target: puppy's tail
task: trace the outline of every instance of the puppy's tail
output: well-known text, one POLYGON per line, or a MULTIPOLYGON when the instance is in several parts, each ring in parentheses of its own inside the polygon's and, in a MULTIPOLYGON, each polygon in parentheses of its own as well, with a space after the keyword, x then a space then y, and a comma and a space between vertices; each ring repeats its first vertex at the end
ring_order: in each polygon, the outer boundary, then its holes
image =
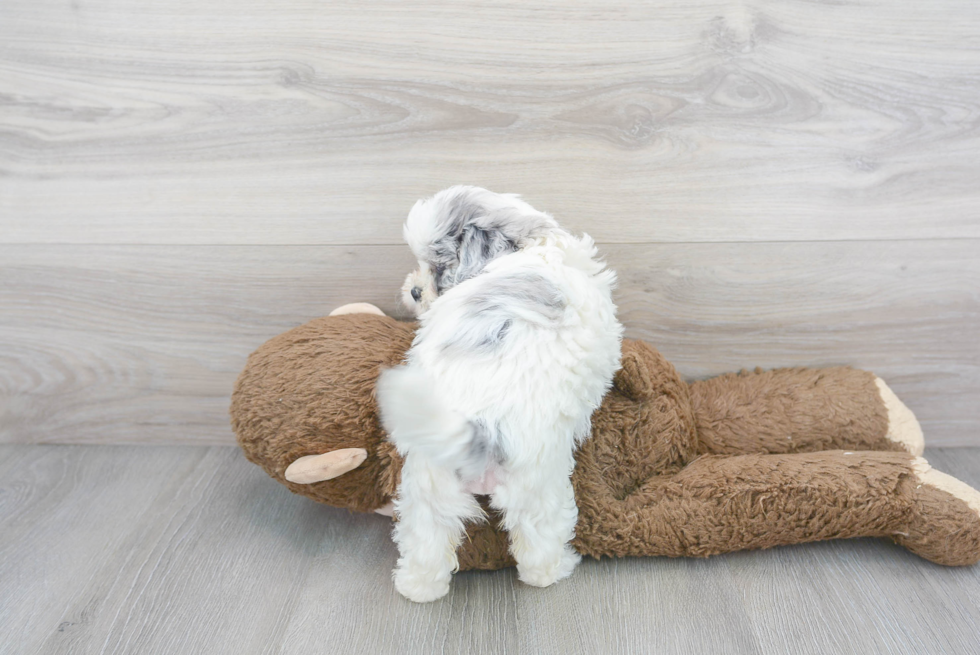
POLYGON ((381 413, 382 423, 400 454, 404 455, 411 451, 418 451, 439 464, 449 464, 459 462, 469 451, 475 432, 475 426, 462 415, 444 406, 434 395, 434 386, 428 376, 417 369, 402 366, 384 371, 379 378, 376 393, 381 413))

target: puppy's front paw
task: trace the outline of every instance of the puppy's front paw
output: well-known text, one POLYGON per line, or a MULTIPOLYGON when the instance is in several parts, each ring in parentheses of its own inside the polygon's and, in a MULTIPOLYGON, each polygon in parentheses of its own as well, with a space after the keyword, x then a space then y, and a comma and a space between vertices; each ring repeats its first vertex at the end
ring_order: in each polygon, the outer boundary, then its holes
POLYGON ((448 593, 451 574, 423 569, 416 567, 408 567, 400 565, 394 572, 394 582, 396 590, 407 599, 419 603, 431 602, 444 596, 448 593))
POLYGON ((581 559, 580 555, 567 546, 562 551, 560 557, 532 563, 518 563, 518 576, 521 581, 532 586, 545 587, 569 576, 581 559))

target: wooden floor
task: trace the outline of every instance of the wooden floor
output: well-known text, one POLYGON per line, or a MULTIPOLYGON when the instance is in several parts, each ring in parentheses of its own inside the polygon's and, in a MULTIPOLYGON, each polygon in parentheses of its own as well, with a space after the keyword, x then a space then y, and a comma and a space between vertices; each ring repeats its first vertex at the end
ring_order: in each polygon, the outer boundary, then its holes
MULTIPOLYGON (((389 578, 395 557, 388 518, 336 510, 290 494, 231 447, 0 445, 0 654, 120 653, 140 654, 385 653, 611 653, 934 654, 972 655, 980 652, 980 566, 942 569, 888 542, 875 540, 838 541, 727 555, 704 560, 659 558, 585 561, 571 578, 543 591, 520 584, 512 571, 459 574, 447 598, 424 607, 407 602, 394 592, 389 578)), ((980 449, 927 449, 932 465, 980 487, 980 449)))

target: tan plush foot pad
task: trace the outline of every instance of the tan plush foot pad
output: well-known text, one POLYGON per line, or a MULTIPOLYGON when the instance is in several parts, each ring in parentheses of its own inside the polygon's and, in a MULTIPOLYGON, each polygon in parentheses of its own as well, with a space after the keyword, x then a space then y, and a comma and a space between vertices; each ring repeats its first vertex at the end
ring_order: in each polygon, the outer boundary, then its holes
POLYGON ((890 388, 881 379, 876 377, 875 381, 887 411, 889 425, 886 437, 891 441, 901 443, 906 450, 916 456, 922 455, 924 450, 924 439, 922 430, 912 411, 902 403, 890 388))
POLYGON ((918 555, 936 563, 946 565, 969 565, 980 561, 980 492, 963 482, 944 473, 932 469, 926 460, 920 457, 913 460, 912 467, 918 482, 915 491, 915 503, 908 533, 894 536, 896 541, 918 555))
POLYGON ((383 316, 385 315, 379 308, 369 303, 351 303, 339 307, 330 312, 329 316, 335 316, 347 314, 365 313, 383 316))

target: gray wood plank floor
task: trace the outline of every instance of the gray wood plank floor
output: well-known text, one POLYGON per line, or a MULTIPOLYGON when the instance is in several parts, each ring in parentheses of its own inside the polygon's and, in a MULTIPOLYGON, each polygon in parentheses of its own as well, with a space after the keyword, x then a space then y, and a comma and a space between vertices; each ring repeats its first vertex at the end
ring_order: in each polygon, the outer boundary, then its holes
MULTIPOLYGON (((0 654, 135 653, 142 655, 184 653, 614 653, 845 653, 974 654, 980 652, 980 566, 942 569, 887 542, 874 540, 837 541, 722 556, 705 560, 648 558, 584 562, 572 578, 544 591, 520 585, 512 571, 458 574, 448 598, 422 607, 396 596, 388 577, 395 558, 388 519, 332 509, 288 493, 231 447, 0 445, 0 654)), ((929 449, 926 454, 934 466, 980 487, 980 449, 929 449)))

